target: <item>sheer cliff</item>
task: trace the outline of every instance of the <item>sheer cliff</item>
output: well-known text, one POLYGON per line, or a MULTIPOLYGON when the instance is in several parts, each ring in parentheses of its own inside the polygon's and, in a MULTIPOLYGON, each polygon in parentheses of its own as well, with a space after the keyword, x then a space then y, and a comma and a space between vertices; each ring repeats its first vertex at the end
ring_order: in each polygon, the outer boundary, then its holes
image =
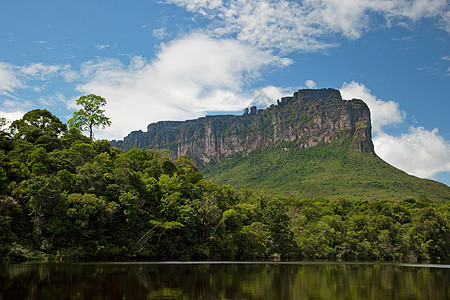
POLYGON ((186 155, 199 165, 211 162, 216 162, 235 153, 240 153, 245 156, 255 149, 262 149, 267 146, 274 145, 285 147, 308 148, 321 143, 328 143, 338 139, 344 138, 352 140, 352 147, 359 152, 373 152, 373 146, 371 136, 371 129, 370 112, 366 104, 360 99, 343 100, 338 90, 332 89, 322 89, 316 90, 304 89, 296 92, 290 97, 281 98, 276 104, 264 109, 257 110, 256 106, 246 110, 242 116, 228 115, 208 116, 193 120, 181 121, 165 121, 149 124, 146 132, 140 131, 135 131, 126 136, 123 141, 112 141, 112 145, 127 150, 134 147, 142 148, 167 149, 172 158, 186 155))

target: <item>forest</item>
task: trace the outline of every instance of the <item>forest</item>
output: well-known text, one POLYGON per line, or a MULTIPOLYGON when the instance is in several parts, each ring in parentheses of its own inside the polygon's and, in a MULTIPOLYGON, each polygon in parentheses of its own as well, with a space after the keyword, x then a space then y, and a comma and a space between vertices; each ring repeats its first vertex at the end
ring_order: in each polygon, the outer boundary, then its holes
POLYGON ((4 261, 55 260, 59 261, 188 260, 321 259, 353 260, 358 259, 400 261, 448 261, 450 256, 450 202, 429 201, 426 194, 416 198, 404 198, 375 201, 342 198, 302 198, 289 195, 275 196, 266 191, 226 185, 220 186, 204 180, 194 163, 186 155, 171 161, 166 150, 136 149, 125 151, 110 146, 108 141, 84 136, 78 128, 66 125, 49 111, 37 109, 25 114, 22 119, 7 125, 3 118, 0 134, 0 258, 4 261))

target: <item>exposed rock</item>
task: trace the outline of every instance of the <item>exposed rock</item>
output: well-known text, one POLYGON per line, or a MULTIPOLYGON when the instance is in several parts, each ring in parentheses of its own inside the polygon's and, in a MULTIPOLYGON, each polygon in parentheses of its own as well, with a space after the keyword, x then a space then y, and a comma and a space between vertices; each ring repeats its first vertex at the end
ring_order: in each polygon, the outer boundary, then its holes
POLYGON ((212 161, 218 161, 222 158, 239 152, 244 156, 256 149, 260 149, 269 145, 278 145, 282 147, 295 147, 306 148, 316 145, 321 142, 327 143, 340 138, 352 138, 354 149, 361 152, 374 152, 371 136, 370 112, 366 104, 361 100, 355 99, 348 101, 342 99, 339 91, 334 89, 324 89, 314 90, 304 89, 294 93, 293 97, 284 97, 277 101, 277 105, 259 111, 254 105, 249 112, 247 108, 242 116, 229 115, 209 116, 194 120, 180 121, 165 121, 149 124, 146 132, 138 131, 131 132, 123 141, 112 141, 112 145, 127 150, 134 147, 142 148, 167 149, 172 158, 187 155, 199 165, 212 161))

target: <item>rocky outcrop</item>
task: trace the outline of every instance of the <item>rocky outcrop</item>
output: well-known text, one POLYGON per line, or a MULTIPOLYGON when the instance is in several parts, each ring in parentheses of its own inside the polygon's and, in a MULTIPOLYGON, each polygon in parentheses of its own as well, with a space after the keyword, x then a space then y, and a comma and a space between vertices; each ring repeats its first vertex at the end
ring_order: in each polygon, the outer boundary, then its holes
POLYGON ((254 107, 245 110, 242 116, 229 115, 211 116, 203 117, 195 120, 179 121, 162 121, 148 125, 147 132, 137 131, 131 133, 121 141, 112 141, 112 145, 127 150, 133 147, 148 149, 167 149, 172 158, 187 155, 199 165, 213 161, 217 161, 232 154, 239 153, 244 156, 253 150, 260 149, 270 145, 276 145, 283 149, 290 147, 308 148, 322 142, 327 143, 337 139, 351 139, 354 149, 361 152, 374 152, 371 136, 371 128, 370 113, 366 104, 361 100, 355 99, 347 101, 342 99, 339 91, 334 89, 324 89, 314 90, 304 89, 297 92, 291 97, 284 97, 277 101, 277 105, 273 105, 263 110, 258 110, 254 107))

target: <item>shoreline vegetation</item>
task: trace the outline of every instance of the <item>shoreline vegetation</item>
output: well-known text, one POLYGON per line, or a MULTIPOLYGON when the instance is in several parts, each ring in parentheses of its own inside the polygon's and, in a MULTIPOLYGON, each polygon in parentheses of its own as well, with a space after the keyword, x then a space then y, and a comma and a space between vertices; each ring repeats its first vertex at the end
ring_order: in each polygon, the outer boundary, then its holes
POLYGON ((430 201, 427 195, 375 201, 347 197, 335 198, 301 198, 294 196, 275 196, 263 190, 253 190, 226 185, 220 186, 204 180, 194 163, 186 156, 171 160, 165 150, 146 150, 134 148, 126 152, 110 146, 109 142, 87 138, 77 129, 70 129, 47 110, 33 110, 4 130, 0 130, 0 258, 5 262, 46 260, 67 261, 214 260, 244 260, 267 259, 294 260, 364 260, 413 262, 420 261, 447 262, 450 256, 450 201, 430 201))

